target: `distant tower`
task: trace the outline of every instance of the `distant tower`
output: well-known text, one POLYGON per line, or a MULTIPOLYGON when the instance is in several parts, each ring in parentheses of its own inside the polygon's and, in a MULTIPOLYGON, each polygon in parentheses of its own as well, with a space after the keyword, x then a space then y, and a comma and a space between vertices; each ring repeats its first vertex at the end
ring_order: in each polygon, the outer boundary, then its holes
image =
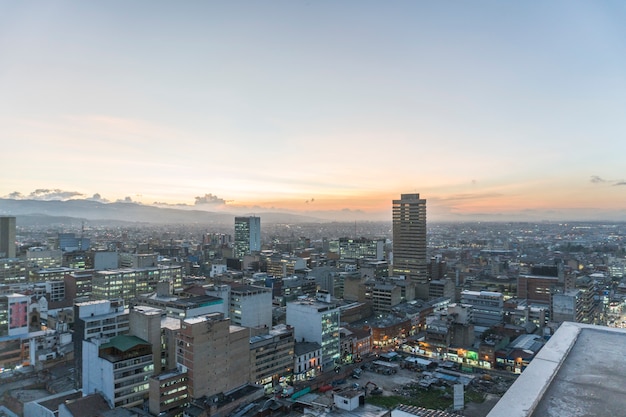
POLYGON ((0 219, 0 258, 16 258, 16 217, 2 216, 0 219))
POLYGON ((252 217, 235 217, 235 231, 234 254, 236 258, 241 259, 246 255, 252 252, 261 250, 261 230, 260 217, 250 216, 252 217))
POLYGON ((402 194, 400 200, 393 200, 392 214, 393 218, 393 274, 404 276, 419 286, 428 284, 427 267, 426 214, 426 199, 419 199, 419 194, 402 194))

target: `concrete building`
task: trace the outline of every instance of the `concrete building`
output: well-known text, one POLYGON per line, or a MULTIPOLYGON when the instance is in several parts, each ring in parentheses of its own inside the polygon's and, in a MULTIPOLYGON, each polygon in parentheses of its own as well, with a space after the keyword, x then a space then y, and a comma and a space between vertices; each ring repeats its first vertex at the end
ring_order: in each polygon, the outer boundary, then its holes
POLYGON ((306 261, 302 258, 295 256, 274 254, 266 258, 267 270, 268 275, 278 278, 283 278, 295 275, 300 272, 304 272, 307 268, 306 261))
POLYGON ((549 306, 551 303, 551 298, 553 293, 562 286, 557 276, 533 275, 519 275, 517 282, 517 294, 518 298, 529 300, 531 302, 542 303, 549 306))
POLYGON ((219 285, 213 285, 206 287, 206 294, 223 300, 225 307, 221 310, 225 317, 231 319, 231 324, 241 326, 253 328, 270 328, 272 325, 272 289, 255 285, 235 284, 230 285, 223 284, 219 285))
POLYGON ((340 357, 340 337, 339 333, 340 321, 340 310, 336 305, 326 302, 310 299, 305 299, 287 303, 286 316, 286 323, 294 327, 296 341, 301 341, 316 342, 322 346, 322 369, 325 371, 332 368, 339 363, 340 357))
POLYGON ((230 292, 229 315, 232 324, 245 327, 256 328, 270 328, 272 325, 272 290, 268 288, 250 285, 233 285, 230 292))
POLYGON ((179 414, 183 408, 189 404, 188 381, 187 373, 176 370, 171 371, 152 376, 149 381, 149 392, 148 407, 151 414, 155 416, 175 416, 179 414))
POLYGON ((95 271, 92 284, 92 296, 97 299, 123 298, 126 303, 140 295, 157 291, 158 282, 166 281, 170 283, 173 291, 182 290, 182 266, 173 265, 171 266, 161 266, 141 268, 127 268, 112 270, 95 271))
POLYGON ((33 271, 41 269, 58 268, 62 266, 63 255, 61 250, 51 250, 41 247, 32 247, 26 251, 26 261, 29 269, 33 270, 33 271))
POLYGON ((191 318, 213 313, 222 313, 225 307, 225 301, 220 298, 209 295, 205 295, 192 297, 179 297, 168 295, 149 294, 137 297, 130 305, 141 305, 154 307, 162 310, 165 315, 177 319, 191 318))
POLYGON ((429 294, 428 299, 435 299, 444 297, 449 298, 454 303, 456 296, 456 290, 454 281, 450 279, 434 279, 429 282, 429 294))
POLYGON ((579 289, 575 289, 562 293, 552 295, 552 306, 551 321, 558 323, 568 321, 580 323, 593 323, 593 297, 586 297, 587 293, 579 289))
POLYGON ((94 272, 94 270, 82 270, 76 271, 76 270, 65 274, 63 278, 65 285, 66 298, 73 303, 76 302, 87 301, 91 298, 92 290, 92 283, 94 272))
POLYGON ((314 342, 296 342, 294 348, 295 352, 293 373, 295 381, 303 381, 309 378, 312 378, 318 375, 321 371, 321 363, 322 355, 321 344, 314 342))
POLYGON ((82 374, 83 348, 83 342, 95 337, 100 338, 111 338, 121 334, 125 334, 129 332, 129 311, 124 305, 123 300, 119 299, 113 299, 111 300, 101 300, 82 302, 74 304, 74 329, 73 338, 74 346, 75 368, 78 375, 76 381, 82 381, 81 372, 82 374))
POLYGON ((623 359, 623 350, 617 347, 626 345, 626 330, 592 325, 564 322, 486 417, 529 417, 552 416, 624 416, 624 400, 626 393, 623 382, 626 378, 626 366, 623 359))
POLYGON ((396 285, 380 283, 376 283, 371 290, 371 300, 373 308, 375 312, 390 312, 392 308, 402 302, 402 292, 400 287, 396 285))
POLYGON ((420 199, 419 194, 402 194, 400 200, 393 200, 392 216, 393 220, 393 275, 402 276, 418 285, 416 297, 421 298, 426 298, 428 294, 427 258, 426 223, 426 199, 420 199))
POLYGON ((347 260, 359 260, 366 259, 379 260, 379 261, 384 259, 384 251, 385 239, 352 238, 344 237, 330 242, 330 251, 338 253, 340 261, 347 260))
POLYGON ((503 322, 503 307, 504 303, 503 294, 498 292, 482 291, 473 291, 465 290, 461 292, 461 304, 471 305, 473 308, 473 317, 475 325, 488 327, 503 322))
POLYGON ((177 362, 182 372, 187 372, 190 398, 193 399, 230 391, 247 383, 250 371, 250 330, 243 327, 230 325, 230 320, 217 312, 203 317, 189 318, 182 321, 182 325, 176 344, 177 362))
POLYGON ((284 325, 278 325, 268 330, 266 333, 257 335, 250 338, 250 373, 249 382, 261 385, 269 392, 278 384, 281 377, 291 377, 293 373, 294 359, 294 331, 292 327, 284 325))
POLYGON ((0 258, 16 258, 16 217, 8 216, 0 216, 0 258))
POLYGON ((94 338, 83 342, 83 364, 82 387, 84 395, 99 393, 105 398, 111 407, 126 407, 141 406, 148 397, 148 382, 154 371, 153 357, 150 343, 136 336, 124 335, 119 335, 112 338, 94 338))
POLYGON ((161 328, 161 319, 165 312, 157 308, 145 306, 133 306, 129 311, 129 334, 136 336, 150 343, 153 356, 154 374, 158 374, 167 369, 166 367, 164 350, 168 348, 163 342, 161 328))
POLYGON ((244 256, 253 252, 261 250, 261 224, 260 217, 251 216, 249 217, 235 217, 234 251, 235 258, 242 260, 244 256))
POLYGON ((26 263, 24 260, 15 258, 0 258, 0 285, 9 285, 13 284, 24 283, 28 281, 28 272, 26 267, 26 263))
POLYGON ((30 297, 22 294, 10 294, 8 295, 0 295, 0 337, 5 336, 13 336, 24 335, 29 332, 29 313, 30 297))
POLYGON ((108 251, 96 251, 93 256, 94 260, 93 263, 93 267, 95 270, 118 269, 120 266, 120 261, 118 252, 108 251))

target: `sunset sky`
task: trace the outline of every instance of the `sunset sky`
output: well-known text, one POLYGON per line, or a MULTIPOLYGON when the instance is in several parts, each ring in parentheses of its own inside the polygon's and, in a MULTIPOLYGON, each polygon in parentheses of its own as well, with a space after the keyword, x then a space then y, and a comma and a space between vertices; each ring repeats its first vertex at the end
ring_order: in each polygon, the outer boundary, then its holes
POLYGON ((289 211, 342 220, 391 219, 391 200, 415 191, 428 200, 428 215, 431 220, 626 220, 626 3, 622 1, 292 1, 99 1, 0 1, 0 197, 29 198, 89 198, 186 205, 196 208, 242 212, 289 211))

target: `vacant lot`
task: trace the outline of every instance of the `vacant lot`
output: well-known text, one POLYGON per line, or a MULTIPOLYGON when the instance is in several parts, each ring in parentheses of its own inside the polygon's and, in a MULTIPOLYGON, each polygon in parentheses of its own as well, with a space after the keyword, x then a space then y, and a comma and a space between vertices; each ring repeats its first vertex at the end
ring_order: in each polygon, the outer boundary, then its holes
MULTIPOLYGON (((390 375, 385 375, 370 371, 364 370, 359 380, 351 378, 350 383, 357 383, 362 387, 368 386, 366 401, 381 406, 392 408, 401 403, 410 404, 433 409, 447 409, 452 406, 453 401, 452 388, 447 386, 433 387, 429 389, 418 388, 417 383, 422 373, 404 369, 400 369, 397 373, 390 375), (383 390, 382 395, 371 395, 370 392, 374 385, 383 390)), ((464 412, 464 416, 475 417, 484 417, 495 404, 500 396, 488 394, 472 387, 466 388, 465 397, 466 408, 464 412)))

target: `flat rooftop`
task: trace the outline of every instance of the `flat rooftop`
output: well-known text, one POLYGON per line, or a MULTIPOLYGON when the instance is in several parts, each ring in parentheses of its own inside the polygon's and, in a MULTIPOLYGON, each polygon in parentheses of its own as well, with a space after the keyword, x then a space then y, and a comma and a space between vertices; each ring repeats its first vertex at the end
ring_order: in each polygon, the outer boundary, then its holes
POLYGON ((526 369, 486 417, 545 417, 578 416, 611 416, 624 415, 624 398, 626 398, 626 366, 623 349, 626 344, 626 330, 606 327, 565 322, 561 326, 526 369))

